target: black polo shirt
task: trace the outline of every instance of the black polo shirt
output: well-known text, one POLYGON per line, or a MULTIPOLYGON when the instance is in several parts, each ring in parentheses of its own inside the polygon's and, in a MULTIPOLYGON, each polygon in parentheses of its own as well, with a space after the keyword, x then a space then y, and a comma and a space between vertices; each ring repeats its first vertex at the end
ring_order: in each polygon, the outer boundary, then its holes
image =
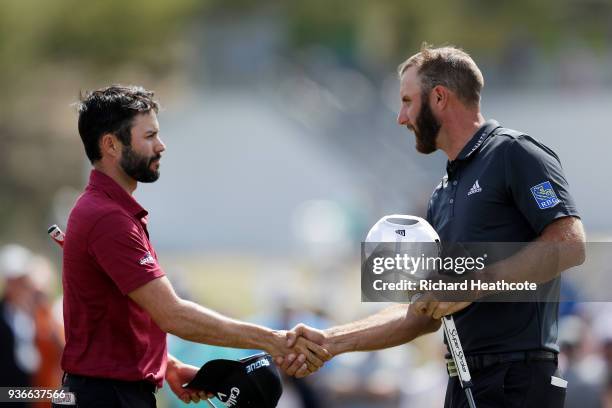
MULTIPOLYGON (((453 161, 447 163, 447 173, 434 191, 429 203, 427 218, 444 242, 529 242, 538 237, 547 225, 556 219, 567 216, 579 216, 569 190, 558 156, 550 149, 526 134, 501 127, 495 120, 489 120, 481 127, 453 161)), ((494 353, 527 350, 548 350, 558 352, 557 337, 558 303, 531 302, 515 303, 476 302, 454 315, 464 350, 468 354, 494 353)))

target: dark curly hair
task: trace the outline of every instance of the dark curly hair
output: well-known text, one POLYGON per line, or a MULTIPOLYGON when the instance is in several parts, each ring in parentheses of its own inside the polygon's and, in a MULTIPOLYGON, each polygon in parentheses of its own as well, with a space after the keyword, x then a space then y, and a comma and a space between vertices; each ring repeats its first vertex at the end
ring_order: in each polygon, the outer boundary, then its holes
POLYGON ((112 85, 93 91, 89 91, 81 94, 78 106, 78 130, 84 146, 86 154, 92 164, 101 158, 99 142, 102 136, 107 133, 115 134, 123 144, 127 146, 131 145, 131 131, 133 118, 139 114, 159 111, 159 103, 153 99, 154 93, 139 86, 130 86, 112 85))

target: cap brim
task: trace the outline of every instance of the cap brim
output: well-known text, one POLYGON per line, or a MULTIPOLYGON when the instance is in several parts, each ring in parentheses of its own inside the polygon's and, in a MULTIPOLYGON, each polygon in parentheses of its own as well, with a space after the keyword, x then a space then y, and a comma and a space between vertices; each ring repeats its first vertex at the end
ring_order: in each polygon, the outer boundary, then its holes
POLYGON ((205 363, 198 371, 193 379, 182 387, 198 390, 201 390, 209 392, 216 392, 219 387, 219 383, 242 366, 240 362, 222 359, 217 359, 205 363))

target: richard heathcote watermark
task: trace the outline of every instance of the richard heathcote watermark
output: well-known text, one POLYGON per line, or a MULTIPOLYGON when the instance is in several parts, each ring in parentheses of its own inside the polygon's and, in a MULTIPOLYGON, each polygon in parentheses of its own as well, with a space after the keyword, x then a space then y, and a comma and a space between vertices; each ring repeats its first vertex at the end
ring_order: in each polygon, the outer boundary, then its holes
MULTIPOLYGON (((414 276, 418 271, 425 271, 428 275, 434 271, 454 271, 458 276, 473 270, 479 271, 484 269, 487 253, 479 257, 456 257, 426 256, 422 254, 416 258, 405 253, 392 256, 373 256, 372 261, 372 274, 379 275, 392 271, 402 271, 414 276)), ((529 290, 537 290, 537 284, 529 281, 519 282, 508 282, 504 280, 492 282, 485 282, 479 279, 475 280, 466 280, 459 282, 446 282, 441 280, 421 279, 417 281, 405 279, 395 282, 386 282, 381 279, 374 279, 373 284, 374 290, 427 291, 485 290, 498 291, 529 290)))
POLYGON ((367 242, 362 247, 362 301, 386 301, 407 302, 424 293, 434 293, 439 300, 462 301, 480 299, 487 301, 499 301, 510 294, 508 301, 532 301, 539 297, 551 301, 554 297, 554 282, 543 284, 527 281, 516 282, 503 280, 495 281, 486 281, 479 278, 481 272, 491 263, 505 258, 517 252, 523 246, 517 243, 496 245, 479 243, 460 244, 462 243, 447 244, 443 249, 438 243, 375 243, 367 242))

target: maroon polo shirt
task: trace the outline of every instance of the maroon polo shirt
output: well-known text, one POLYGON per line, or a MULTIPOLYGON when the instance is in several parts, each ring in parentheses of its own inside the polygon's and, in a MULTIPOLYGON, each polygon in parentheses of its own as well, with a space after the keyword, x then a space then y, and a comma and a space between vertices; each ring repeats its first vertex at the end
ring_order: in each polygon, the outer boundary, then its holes
POLYGON ((149 240, 147 228, 147 212, 121 187, 112 178, 94 169, 84 193, 79 197, 69 216, 65 239, 63 264, 64 320, 66 344, 62 358, 62 367, 65 372, 81 375, 130 381, 147 380, 161 387, 165 374, 167 359, 166 335, 143 309, 130 298, 128 294, 151 280, 165 275, 158 263, 156 254, 149 240))

